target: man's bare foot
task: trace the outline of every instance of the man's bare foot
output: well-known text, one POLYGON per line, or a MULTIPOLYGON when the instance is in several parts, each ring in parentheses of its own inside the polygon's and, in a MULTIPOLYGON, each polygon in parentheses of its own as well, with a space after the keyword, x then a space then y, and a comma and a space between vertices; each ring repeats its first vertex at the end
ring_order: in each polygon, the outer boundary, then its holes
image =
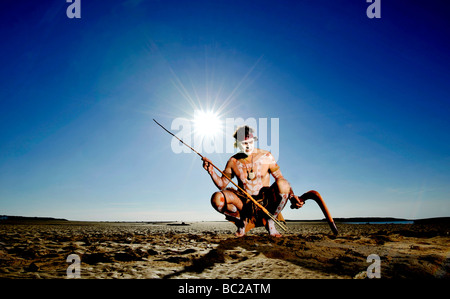
POLYGON ((235 234, 237 237, 243 237, 245 234, 245 228, 238 228, 235 234))
POLYGON ((279 238, 277 237, 281 237, 283 236, 279 233, 277 232, 275 233, 270 233, 270 236, 276 237, 279 238))
POLYGON ((241 237, 245 235, 245 228, 247 223, 244 221, 239 222, 241 223, 236 223, 237 229, 236 233, 234 234, 238 237, 241 237))
POLYGON ((282 235, 278 232, 269 232, 270 236, 277 237, 282 237, 282 235))
POLYGON ((280 237, 282 236, 277 230, 275 226, 274 220, 270 219, 267 221, 266 228, 271 236, 276 237, 280 237))

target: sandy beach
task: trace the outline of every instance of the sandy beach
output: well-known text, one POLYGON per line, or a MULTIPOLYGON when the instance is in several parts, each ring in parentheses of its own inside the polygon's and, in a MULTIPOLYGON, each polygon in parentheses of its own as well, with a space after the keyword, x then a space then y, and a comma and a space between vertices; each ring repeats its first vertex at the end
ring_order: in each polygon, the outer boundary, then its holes
POLYGON ((269 237, 264 228, 253 229, 243 238, 234 237, 234 224, 225 222, 167 223, 107 223, 101 222, 43 221, 45 222, 0 223, 0 278, 25 278, 62 279, 67 277, 67 268, 71 264, 65 260, 71 254, 76 254, 81 258, 80 270, 81 278, 90 279, 122 278, 135 279, 163 278, 178 279, 202 278, 211 279, 245 278, 252 279, 297 279, 301 278, 326 279, 367 279, 368 255, 375 254, 380 257, 380 274, 382 279, 399 278, 450 278, 449 224, 337 224, 340 234, 336 237, 332 235, 327 224, 320 222, 288 222, 289 231, 280 238, 269 237))

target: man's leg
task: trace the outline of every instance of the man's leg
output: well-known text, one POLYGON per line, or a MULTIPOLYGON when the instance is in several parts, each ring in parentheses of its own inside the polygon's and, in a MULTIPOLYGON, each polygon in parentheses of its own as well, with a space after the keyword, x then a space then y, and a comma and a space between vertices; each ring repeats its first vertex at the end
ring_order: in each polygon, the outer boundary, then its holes
POLYGON ((233 220, 238 228, 236 234, 238 236, 243 236, 245 233, 245 227, 246 223, 244 219, 241 219, 241 212, 243 208, 243 203, 241 199, 233 192, 229 190, 219 191, 214 193, 211 198, 211 203, 214 209, 223 214, 227 216, 233 220))
MULTIPOLYGON (((290 185, 286 179, 280 179, 275 182, 271 187, 272 191, 275 196, 276 200, 276 207, 275 211, 272 215, 276 218, 281 211, 282 211, 286 204, 289 198, 290 189, 291 189, 290 185)), ((266 228, 271 236, 280 237, 281 235, 277 230, 275 226, 275 222, 271 219, 268 219, 266 228)))

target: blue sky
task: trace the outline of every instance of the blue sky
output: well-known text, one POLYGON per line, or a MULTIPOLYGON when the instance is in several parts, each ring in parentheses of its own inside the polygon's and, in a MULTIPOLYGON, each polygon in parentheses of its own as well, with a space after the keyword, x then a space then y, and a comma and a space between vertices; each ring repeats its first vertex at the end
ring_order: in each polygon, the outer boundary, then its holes
MULTIPOLYGON (((362 0, 308 1, 81 1, 81 19, 67 19, 65 0, 48 1, 2 1, 0 8, 1 35, 0 104, 0 214, 57 217, 78 220, 222 220, 223 216, 214 211, 209 204, 209 197, 216 190, 197 155, 190 153, 175 154, 171 147, 172 138, 153 123, 153 117, 169 128, 176 118, 192 119, 195 109, 214 109, 222 118, 279 119, 279 166, 297 194, 313 189, 322 193, 334 217, 369 216, 415 218, 450 216, 450 141, 449 137, 450 87, 449 5, 442 1, 381 1, 381 19, 369 19, 365 13, 369 4, 362 0)), ((311 202, 300 210, 285 209, 285 217, 291 219, 322 219, 320 209, 311 202)), ((230 153, 212 153, 207 156, 223 169, 230 153)))

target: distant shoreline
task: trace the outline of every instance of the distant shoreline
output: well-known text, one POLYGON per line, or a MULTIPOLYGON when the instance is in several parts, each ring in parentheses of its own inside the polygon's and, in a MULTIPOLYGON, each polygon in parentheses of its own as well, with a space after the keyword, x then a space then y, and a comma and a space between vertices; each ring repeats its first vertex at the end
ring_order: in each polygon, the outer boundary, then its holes
POLYGON ((438 217, 418 219, 406 219, 402 218, 384 217, 354 217, 350 218, 334 218, 335 222, 340 223, 384 223, 384 224, 389 223, 399 223, 424 224, 450 223, 450 217, 438 217))
MULTIPOLYGON (((399 223, 424 224, 450 223, 450 217, 438 217, 418 219, 411 219, 388 217, 351 217, 347 218, 334 218, 336 223, 351 223, 366 224, 384 223, 382 224, 391 223, 399 223)), ((168 223, 172 225, 177 225, 177 223, 183 223, 179 225, 184 225, 186 222, 176 221, 154 221, 150 220, 146 221, 90 221, 70 220, 62 218, 44 217, 10 216, 12 215, 0 215, 0 223, 10 223, 33 222, 43 223, 48 222, 85 222, 108 223, 168 223)), ((297 219, 289 219, 285 222, 305 222, 309 223, 316 222, 322 222, 326 219, 305 220, 297 219)), ((199 219, 199 221, 189 221, 192 222, 205 222, 199 219)), ((205 221, 208 222, 212 221, 205 221)))

